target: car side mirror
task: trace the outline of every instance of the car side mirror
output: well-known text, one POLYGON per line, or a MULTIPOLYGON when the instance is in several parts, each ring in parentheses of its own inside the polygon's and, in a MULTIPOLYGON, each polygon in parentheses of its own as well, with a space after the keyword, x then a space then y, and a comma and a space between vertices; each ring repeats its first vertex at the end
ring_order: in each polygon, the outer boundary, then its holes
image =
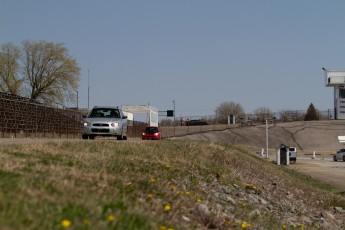
POLYGON ((127 119, 127 116, 122 116, 122 119, 127 119))

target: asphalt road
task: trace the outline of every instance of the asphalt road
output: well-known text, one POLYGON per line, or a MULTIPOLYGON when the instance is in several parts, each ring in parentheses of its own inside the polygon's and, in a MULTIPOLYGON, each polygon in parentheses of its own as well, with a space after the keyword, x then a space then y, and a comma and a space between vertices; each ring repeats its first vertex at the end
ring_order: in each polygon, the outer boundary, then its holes
POLYGON ((297 163, 286 166, 297 171, 310 176, 331 186, 336 189, 341 193, 345 193, 345 182, 344 184, 345 176, 345 162, 339 161, 335 162, 332 158, 324 158, 322 161, 322 158, 317 158, 313 159, 304 157, 297 159, 297 163))

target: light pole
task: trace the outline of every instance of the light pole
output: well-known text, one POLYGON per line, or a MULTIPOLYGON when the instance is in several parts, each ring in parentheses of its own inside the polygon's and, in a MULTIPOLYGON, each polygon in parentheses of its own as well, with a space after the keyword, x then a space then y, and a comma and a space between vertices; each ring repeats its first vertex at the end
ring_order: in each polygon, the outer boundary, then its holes
POLYGON ((174 132, 174 137, 175 135, 175 125, 176 127, 175 122, 175 100, 173 100, 173 109, 174 113, 173 116, 174 114, 173 118, 174 132))
POLYGON ((268 158, 268 121, 266 117, 266 158, 268 158))
POLYGON ((88 72, 88 110, 89 108, 89 96, 90 90, 89 77, 89 69, 88 72))

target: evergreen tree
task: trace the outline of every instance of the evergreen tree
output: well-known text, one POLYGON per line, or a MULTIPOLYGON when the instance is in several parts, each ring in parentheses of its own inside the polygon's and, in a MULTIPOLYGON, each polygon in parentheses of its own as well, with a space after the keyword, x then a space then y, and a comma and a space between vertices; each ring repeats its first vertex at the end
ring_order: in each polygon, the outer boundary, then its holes
POLYGON ((305 121, 318 120, 319 120, 319 113, 315 107, 314 107, 313 103, 311 103, 308 108, 307 112, 304 119, 305 121))

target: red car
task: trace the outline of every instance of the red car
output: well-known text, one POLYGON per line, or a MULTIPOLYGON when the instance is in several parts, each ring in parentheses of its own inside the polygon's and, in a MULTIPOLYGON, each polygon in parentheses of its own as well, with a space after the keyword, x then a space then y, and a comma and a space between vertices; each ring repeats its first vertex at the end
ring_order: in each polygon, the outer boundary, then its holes
POLYGON ((160 140, 161 138, 161 131, 159 127, 153 126, 149 126, 147 127, 146 127, 142 134, 142 140, 148 139, 155 140, 160 140))

